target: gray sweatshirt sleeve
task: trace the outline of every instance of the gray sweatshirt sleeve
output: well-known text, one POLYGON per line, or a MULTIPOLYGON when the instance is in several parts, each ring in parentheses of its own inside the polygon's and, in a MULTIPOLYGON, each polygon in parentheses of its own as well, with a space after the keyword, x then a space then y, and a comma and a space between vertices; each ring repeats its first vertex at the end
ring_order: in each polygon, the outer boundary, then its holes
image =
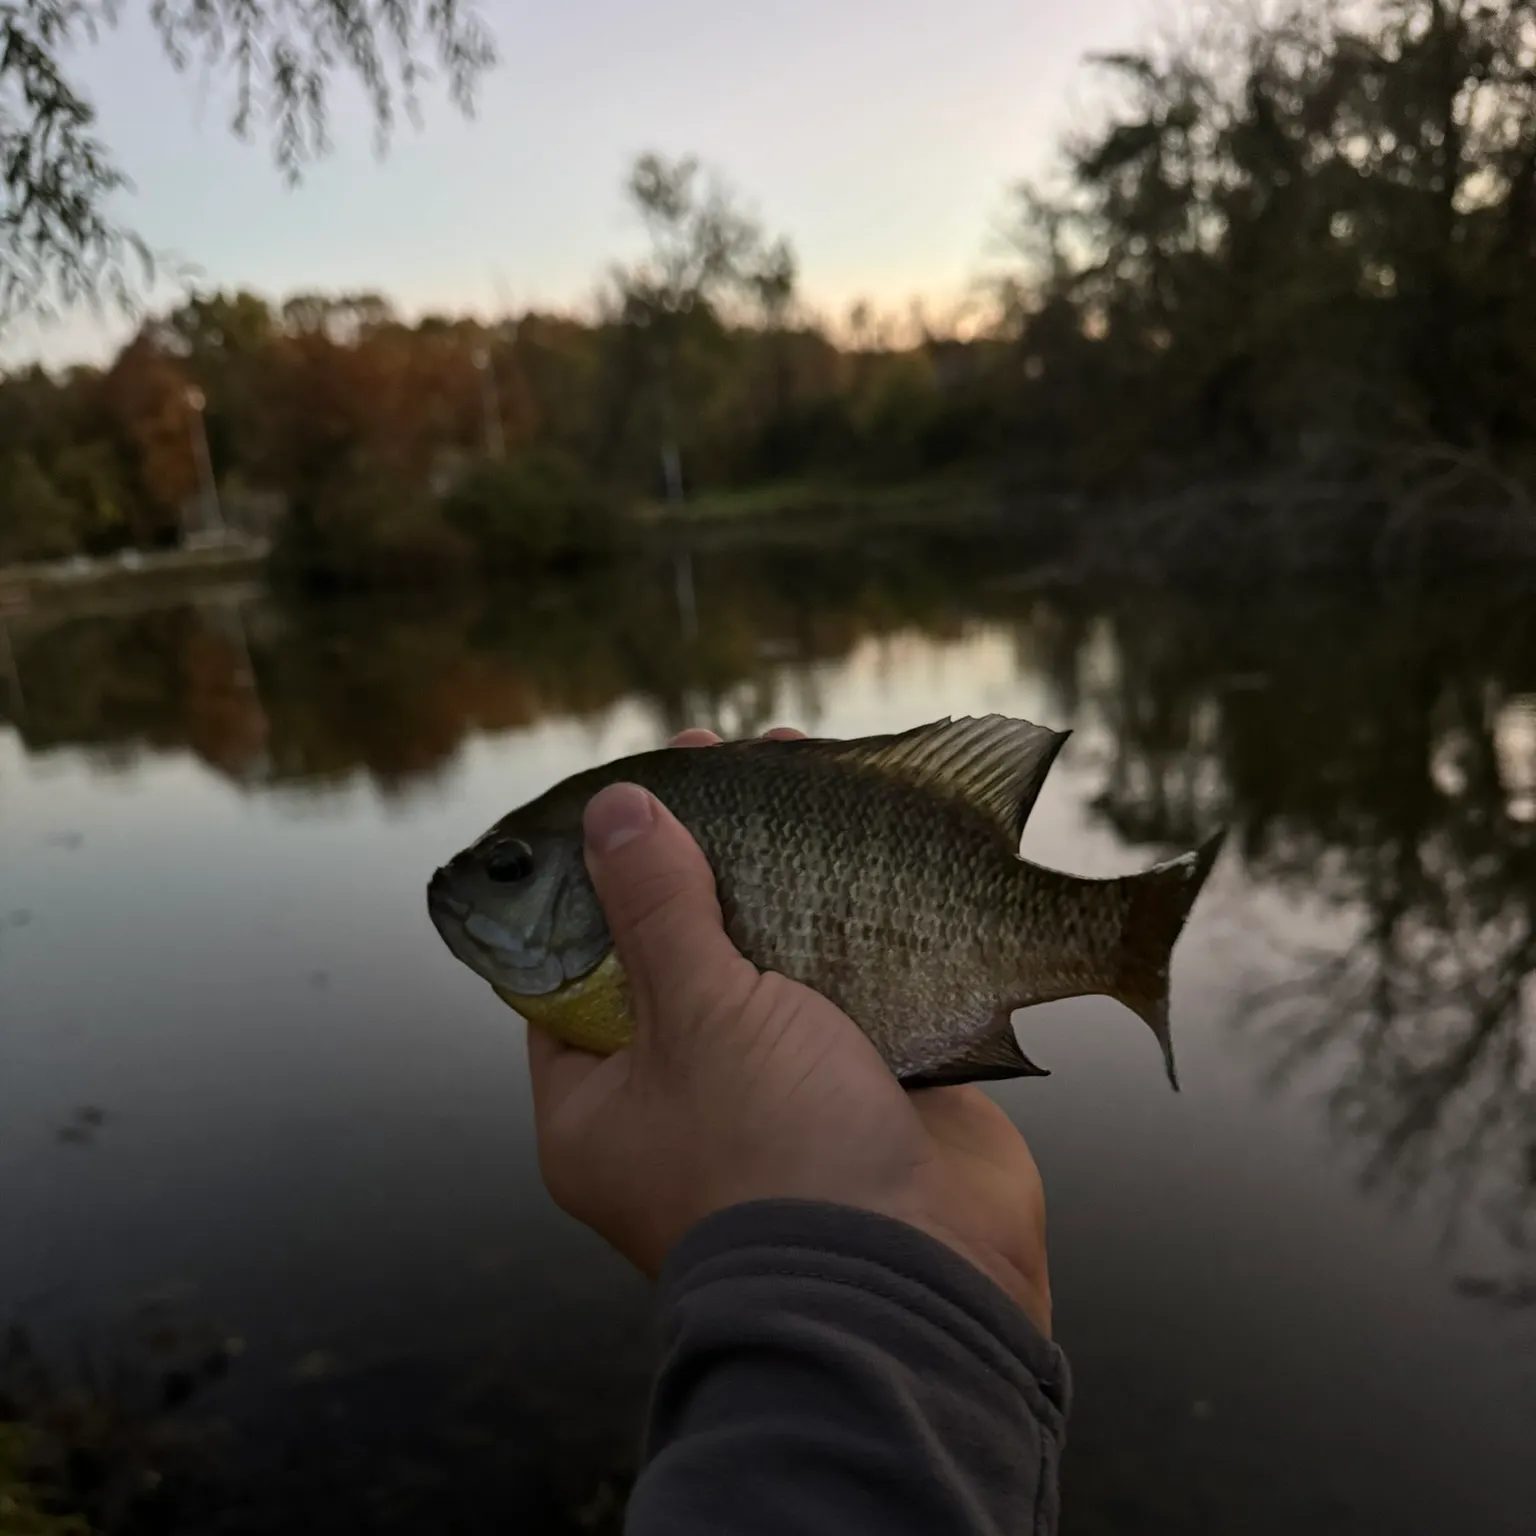
POLYGON ((626 1536, 840 1536, 867 1531, 889 1536, 1052 1536, 1058 1525, 1058 1467, 1070 1391, 1066 1359, 995 1284, 943 1245, 901 1222, 849 1208, 809 1202, 764 1201, 723 1210, 688 1233, 670 1257, 661 1278, 662 1360, 650 1412, 643 1466, 629 1502, 626 1536))

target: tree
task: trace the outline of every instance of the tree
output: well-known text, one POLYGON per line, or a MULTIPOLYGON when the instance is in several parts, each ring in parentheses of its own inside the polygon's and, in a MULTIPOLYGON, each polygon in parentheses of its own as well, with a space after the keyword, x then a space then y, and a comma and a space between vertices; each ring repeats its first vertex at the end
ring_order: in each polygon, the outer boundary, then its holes
MULTIPOLYGON (((1227 467, 1322 462, 1348 472, 1409 440, 1529 456, 1536 425, 1531 268, 1536 242, 1536 4, 1440 0, 1391 0, 1365 9, 1285 0, 1268 15, 1223 11, 1201 31, 1139 52, 1107 56, 1115 94, 1102 122, 1066 145, 1062 196, 1021 199, 1021 238, 1030 258, 1021 276, 1027 407, 1044 423, 1067 416, 1081 456, 1103 468, 1187 470, 1192 459, 1224 460, 1227 467)), ((1049 427, 1024 437, 1064 439, 1049 427)))
POLYGON ((0 565, 15 561, 44 560, 72 554, 78 549, 73 508, 28 452, 15 452, 0 458, 0 501, 4 507, 4 516, 0 520, 0 565))
POLYGON ((738 207, 734 194, 716 177, 704 182, 700 162, 691 156, 672 161, 651 152, 636 160, 625 188, 651 240, 648 253, 632 265, 613 269, 621 324, 628 334, 620 339, 629 357, 643 357, 658 407, 662 470, 669 500, 682 499, 681 417, 687 386, 687 352, 720 328, 723 307, 733 299, 756 301, 773 324, 781 322, 793 299, 797 265, 791 246, 782 238, 767 245, 760 225, 738 207))
POLYGON ((124 348, 103 380, 103 397, 117 434, 137 472, 138 510, 133 531, 138 544, 172 543, 179 532, 181 508, 198 488, 198 473, 192 441, 194 405, 188 393, 191 382, 181 361, 160 350, 151 333, 142 333, 124 348))
MULTIPOLYGON (((420 54, 430 47, 456 107, 468 113, 478 77, 494 62, 494 47, 470 0, 149 0, 149 14, 169 59, 179 71, 195 65, 233 78, 232 130, 243 139, 264 125, 279 169, 292 180, 327 147, 327 95, 334 76, 350 75, 361 85, 371 107, 380 146, 386 142, 401 107, 415 119, 421 84, 430 73, 420 54)), ((115 22, 122 0, 0 0, 0 321, 24 309, 107 296, 127 304, 150 257, 146 247, 116 221, 108 205, 130 182, 95 131, 95 110, 69 75, 68 55, 115 22)))
POLYGON ((578 464, 563 455, 546 450, 522 454, 510 462, 487 460, 475 466, 452 491, 445 506, 447 522, 471 543, 482 569, 515 575, 547 566, 575 564, 610 552, 616 535, 612 505, 578 464))
POLYGON ((261 297, 245 290, 229 296, 222 293, 194 294, 159 325, 164 349, 186 355, 200 371, 219 359, 232 359, 252 355, 271 342, 277 327, 271 306, 261 297))

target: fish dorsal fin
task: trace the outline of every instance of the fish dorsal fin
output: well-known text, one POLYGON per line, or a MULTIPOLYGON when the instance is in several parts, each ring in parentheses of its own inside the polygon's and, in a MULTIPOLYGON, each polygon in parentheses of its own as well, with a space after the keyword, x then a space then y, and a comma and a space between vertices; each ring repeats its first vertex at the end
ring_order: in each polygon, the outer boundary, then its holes
POLYGON ((1024 720, 993 714, 975 718, 945 719, 898 734, 843 741, 818 741, 815 746, 840 760, 860 765, 959 800, 992 821, 1017 852, 1023 829, 1053 761, 1070 732, 1057 732, 1024 720))

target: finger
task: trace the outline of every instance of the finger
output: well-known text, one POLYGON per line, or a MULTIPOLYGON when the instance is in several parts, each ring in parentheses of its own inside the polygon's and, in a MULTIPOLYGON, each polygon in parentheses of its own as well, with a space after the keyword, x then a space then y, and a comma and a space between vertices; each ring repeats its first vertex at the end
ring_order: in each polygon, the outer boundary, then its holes
POLYGON ((629 983, 642 1045, 688 1029, 717 1002, 749 987, 756 974, 725 934, 712 870, 692 836, 656 798, 634 784, 605 787, 588 805, 584 821, 586 863, 629 983))
POLYGON ((703 728, 689 728, 672 737, 668 744, 671 747, 700 747, 720 744, 721 738, 713 731, 703 728))
POLYGON ((805 739, 805 733, 795 728, 789 727, 773 727, 763 733, 763 739, 783 741, 800 740, 805 739))
POLYGON ((564 1044, 543 1030, 530 1024, 527 1029, 527 1053, 536 1125, 544 1125, 602 1063, 603 1058, 564 1044))

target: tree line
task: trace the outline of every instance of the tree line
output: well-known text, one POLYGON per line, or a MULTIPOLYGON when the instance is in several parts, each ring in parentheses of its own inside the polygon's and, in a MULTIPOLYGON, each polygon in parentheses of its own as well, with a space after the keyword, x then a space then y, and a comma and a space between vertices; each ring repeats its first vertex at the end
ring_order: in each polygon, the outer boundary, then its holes
POLYGON ((1214 10, 1173 38, 1096 61, 1111 83, 1101 112, 1063 142, 1054 174, 1016 192, 1007 258, 986 282, 989 321, 964 339, 927 330, 903 343, 813 321, 799 300, 796 257, 693 159, 640 158, 626 191, 650 238, 640 259, 612 270, 593 314, 528 314, 491 324, 443 315, 405 323, 380 296, 301 295, 278 304, 248 293, 200 295, 146 324, 107 369, 17 372, 0 383, 0 562, 171 543, 204 514, 198 432, 228 507, 284 506, 284 546, 295 568, 330 580, 384 580, 579 557, 608 544, 635 502, 790 481, 895 482, 950 472, 991 475, 1023 505, 1036 490, 1083 492, 1083 510, 1052 532, 1064 547, 1106 548, 1104 508, 1130 489, 1145 532, 1149 491, 1281 482, 1325 488, 1303 511, 1244 494, 1204 500, 1165 523, 1213 548, 1212 531, 1243 541, 1261 524, 1308 548, 1398 535, 1407 521, 1490 506, 1536 550, 1536 282, 1536 1, 1390 0, 1355 7, 1304 0, 1263 13, 1214 10))
POLYGON ((1098 59, 1113 79, 1117 106, 1100 128, 1067 142, 1060 186, 1022 190, 1014 236, 1030 270, 1010 291, 1027 377, 1017 417, 1036 454, 1054 451, 1063 470, 1113 475, 1135 465, 1353 462, 1412 443, 1486 454, 1530 474, 1536 424, 1536 7, 1527 0, 1388 0, 1357 6, 1301 1, 1265 18, 1219 10, 1160 47, 1098 59))
POLYGON ((197 296, 145 324, 106 369, 22 370, 0 383, 0 561, 168 545, 207 526, 213 510, 201 467, 203 449, 230 521, 261 519, 265 498, 284 507, 285 549, 309 571, 385 577, 580 553, 603 543, 626 504, 809 474, 895 479, 952 465, 977 439, 976 412, 942 389, 942 345, 837 347, 822 328, 796 318, 796 261, 787 240, 769 239, 731 193, 694 160, 642 156, 626 189, 650 236, 644 255, 609 272, 595 316, 529 313, 495 322, 435 314, 407 323, 381 295, 296 295, 278 305, 250 292, 197 296))

